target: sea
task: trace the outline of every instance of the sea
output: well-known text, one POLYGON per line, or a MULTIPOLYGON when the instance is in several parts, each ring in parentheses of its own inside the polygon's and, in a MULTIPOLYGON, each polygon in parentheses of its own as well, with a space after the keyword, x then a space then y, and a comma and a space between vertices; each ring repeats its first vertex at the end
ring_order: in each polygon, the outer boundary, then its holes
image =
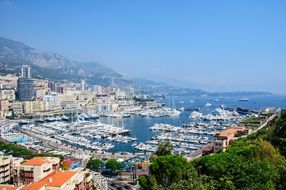
MULTIPOLYGON (((222 105, 235 108, 237 107, 246 108, 259 111, 264 108, 271 107, 282 108, 286 108, 286 95, 282 95, 258 93, 243 94, 239 93, 238 94, 234 93, 218 93, 216 94, 186 95, 172 96, 168 96, 163 99, 159 99, 156 101, 160 102, 165 103, 166 106, 178 109, 182 108, 189 109, 198 109, 205 114, 214 112, 215 109, 222 105)), ((189 117, 192 111, 184 111, 180 116, 172 117, 166 117, 154 118, 148 117, 132 116, 129 118, 124 118, 120 119, 116 118, 110 118, 104 117, 100 118, 100 122, 109 124, 130 129, 130 135, 137 138, 137 142, 144 142, 149 140, 158 133, 149 130, 150 127, 157 123, 164 123, 179 127, 186 123, 190 121, 189 117)), ((115 143, 114 148, 109 150, 109 152, 136 152, 138 151, 131 146, 132 143, 115 143)))

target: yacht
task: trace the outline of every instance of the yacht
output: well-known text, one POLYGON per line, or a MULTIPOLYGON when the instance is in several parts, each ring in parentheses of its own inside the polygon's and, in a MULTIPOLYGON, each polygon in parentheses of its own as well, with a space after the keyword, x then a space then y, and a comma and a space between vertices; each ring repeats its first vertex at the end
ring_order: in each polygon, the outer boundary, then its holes
POLYGON ((41 118, 37 119, 34 121, 38 123, 43 123, 45 121, 41 118))
POLYGON ((91 118, 87 115, 83 113, 79 115, 79 116, 85 120, 87 120, 91 118))
POLYGON ((208 102, 204 105, 207 107, 210 107, 212 104, 208 102))
POLYGON ((32 122, 29 121, 27 120, 20 120, 18 123, 21 125, 26 125, 32 122))
POLYGON ((67 116, 63 115, 62 118, 63 121, 69 121, 69 118, 67 116))
POLYGON ((54 117, 49 117, 44 119, 46 120, 44 121, 51 122, 52 122, 56 120, 54 117))
POLYGON ((89 115, 90 119, 99 119, 99 115, 95 114, 89 114, 88 117, 89 115))
POLYGON ((238 99, 238 101, 242 102, 246 101, 249 101, 249 98, 240 98, 242 99, 238 99))

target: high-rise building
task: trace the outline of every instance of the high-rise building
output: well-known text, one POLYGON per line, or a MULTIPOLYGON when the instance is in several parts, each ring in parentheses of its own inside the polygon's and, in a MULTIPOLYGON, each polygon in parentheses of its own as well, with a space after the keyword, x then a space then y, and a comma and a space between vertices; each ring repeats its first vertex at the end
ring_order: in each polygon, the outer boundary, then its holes
POLYGON ((29 65, 23 65, 21 71, 21 75, 22 75, 17 81, 17 85, 18 91, 17 96, 18 94, 18 99, 21 101, 29 101, 34 99, 35 95, 34 86, 34 82, 32 78, 31 77, 31 69, 29 65))
POLYGON ((24 78, 31 78, 31 69, 30 65, 22 65, 21 72, 21 77, 24 78))
POLYGON ((34 99, 35 95, 34 87, 34 83, 33 79, 25 78, 20 78, 17 80, 18 94, 17 92, 18 98, 18 100, 23 101, 29 101, 34 99))
POLYGON ((81 91, 85 91, 85 80, 81 80, 81 91))
POLYGON ((49 87, 50 91, 55 92, 56 90, 56 86, 58 85, 54 82, 48 82, 48 89, 49 87))

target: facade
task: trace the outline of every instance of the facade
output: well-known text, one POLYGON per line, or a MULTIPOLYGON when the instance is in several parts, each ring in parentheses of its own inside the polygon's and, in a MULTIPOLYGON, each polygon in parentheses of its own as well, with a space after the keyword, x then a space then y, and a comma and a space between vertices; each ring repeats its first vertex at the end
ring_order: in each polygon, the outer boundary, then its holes
POLYGON ((43 99, 44 95, 45 97, 46 91, 44 87, 36 87, 35 90, 35 98, 38 99, 43 99))
POLYGON ((0 182, 1 184, 6 183, 8 183, 11 179, 11 175, 13 162, 13 158, 12 156, 8 156, 0 155, 0 182))
POLYGON ((15 101, 16 97, 15 96, 15 90, 12 88, 3 87, 1 88, 0 86, 0 99, 6 99, 11 102, 14 101, 15 101))
POLYGON ((107 179, 98 172, 93 172, 92 176, 94 183, 94 187, 95 185, 96 189, 104 190, 108 190, 108 184, 107 179))
POLYGON ((2 118, 7 115, 7 114, 9 107, 9 101, 7 99, 3 99, 1 100, 0 98, 0 118, 2 118))
POLYGON ((25 78, 20 78, 17 80, 18 94, 18 100, 23 101, 30 101, 34 99, 35 95, 34 87, 34 83, 33 79, 25 78))
POLYGON ((23 102, 22 106, 23 104, 23 113, 25 114, 29 114, 27 115, 33 114, 33 102, 31 101, 27 101, 23 102))
POLYGON ((96 107, 96 112, 99 113, 108 113, 112 112, 112 105, 110 104, 97 104, 96 107))
POLYGON ((18 101, 13 102, 11 105, 10 104, 12 110, 13 110, 14 115, 19 115, 23 114, 23 106, 22 102, 18 101))
POLYGON ((51 92, 55 92, 63 94, 64 92, 64 87, 57 83, 53 82, 49 82, 48 84, 48 88, 49 88, 51 92))
POLYGON ((46 111, 46 107, 43 101, 37 100, 38 101, 33 101, 32 103, 33 109, 33 113, 41 112, 46 111))

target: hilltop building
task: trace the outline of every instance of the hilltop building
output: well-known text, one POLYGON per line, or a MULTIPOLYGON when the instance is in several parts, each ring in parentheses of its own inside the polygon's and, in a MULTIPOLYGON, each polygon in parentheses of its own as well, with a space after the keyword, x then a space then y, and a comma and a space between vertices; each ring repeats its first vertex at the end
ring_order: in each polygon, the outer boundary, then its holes
POLYGON ((235 138, 237 134, 241 135, 248 134, 249 132, 249 130, 244 127, 229 127, 223 131, 215 134, 214 145, 214 151, 215 153, 221 151, 225 151, 226 149, 229 145, 235 138))

